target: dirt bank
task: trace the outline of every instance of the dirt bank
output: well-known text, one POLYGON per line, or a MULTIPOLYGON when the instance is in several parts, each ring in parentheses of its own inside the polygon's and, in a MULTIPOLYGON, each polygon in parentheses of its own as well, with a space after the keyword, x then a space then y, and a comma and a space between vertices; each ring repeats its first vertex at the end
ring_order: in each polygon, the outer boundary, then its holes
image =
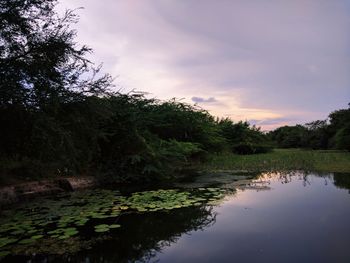
POLYGON ((40 196, 52 195, 63 192, 74 191, 80 189, 88 188, 97 186, 97 181, 92 177, 66 177, 53 180, 49 180, 35 181, 17 184, 9 186, 0 187, 0 206, 8 205, 19 201, 31 199, 40 196))

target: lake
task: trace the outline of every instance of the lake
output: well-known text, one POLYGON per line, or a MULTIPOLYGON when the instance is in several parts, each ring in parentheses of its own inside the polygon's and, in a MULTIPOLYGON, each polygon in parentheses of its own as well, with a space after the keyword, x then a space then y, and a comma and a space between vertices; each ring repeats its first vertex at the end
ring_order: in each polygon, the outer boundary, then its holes
MULTIPOLYGON (((193 262, 350 262, 350 254, 348 250, 350 243, 350 174, 323 174, 295 172, 293 173, 264 173, 232 186, 228 180, 223 183, 214 182, 210 185, 195 188, 181 187, 144 190, 136 192, 118 190, 90 190, 54 198, 47 198, 33 201, 4 212, 1 216, 0 237, 0 254, 3 262, 193 262)), ((237 176, 233 176, 231 180, 237 182, 237 176)))

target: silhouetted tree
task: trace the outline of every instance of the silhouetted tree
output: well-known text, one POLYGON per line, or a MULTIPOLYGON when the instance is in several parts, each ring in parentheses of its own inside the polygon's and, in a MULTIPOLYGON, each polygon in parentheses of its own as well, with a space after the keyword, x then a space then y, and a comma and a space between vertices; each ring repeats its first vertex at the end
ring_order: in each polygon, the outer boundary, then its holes
POLYGON ((106 88, 110 83, 110 77, 107 75, 94 79, 99 69, 95 69, 85 56, 92 50, 85 46, 79 47, 74 41, 76 32, 69 28, 71 24, 76 22, 77 18, 73 11, 67 11, 62 18, 53 11, 57 0, 8 0, 0 2, 0 82, 1 90, 0 103, 1 107, 19 106, 36 110, 54 111, 56 106, 62 103, 84 98, 78 96, 86 94, 94 94, 98 95, 104 92, 106 88))
POLYGON ((327 149, 328 147, 328 143, 330 135, 329 134, 328 124, 326 120, 318 120, 311 122, 304 125, 306 127, 307 131, 304 138, 304 147, 308 147, 314 149, 327 149))
POLYGON ((329 126, 329 130, 332 137, 330 143, 331 146, 338 149, 342 149, 350 151, 350 102, 349 104, 349 108, 347 109, 342 109, 332 112, 329 116, 330 125, 329 126))
POLYGON ((278 147, 285 148, 297 148, 328 149, 350 150, 350 108, 346 109, 341 109, 330 113, 327 120, 317 120, 304 125, 286 126, 280 127, 268 133, 268 136, 275 142, 278 147))
POLYGON ((92 115, 88 116, 84 111, 94 113, 91 96, 99 96, 105 94, 112 80, 109 75, 99 75, 100 67, 94 68, 92 63, 85 57, 91 50, 85 46, 79 47, 74 40, 76 32, 69 28, 71 24, 76 22, 77 18, 73 11, 67 11, 61 18, 54 10, 57 0, 8 0, 0 2, 0 121, 2 126, 0 136, 0 155, 7 158, 15 158, 20 160, 24 158, 36 160, 40 162, 58 162, 57 169, 64 170, 75 165, 77 159, 82 159, 81 152, 83 148, 81 137, 84 133, 88 137, 95 137, 87 133, 97 126, 91 126, 92 115), (78 124, 82 126, 76 134, 78 124))
POLYGON ((269 133, 269 137, 276 142, 278 147, 285 148, 294 148, 303 147, 305 146, 305 142, 307 131, 307 129, 301 125, 297 125, 295 126, 286 126, 280 127, 269 133))
POLYGON ((266 135, 260 131, 260 129, 254 126, 250 126, 248 122, 242 122, 242 121, 235 123, 230 119, 226 118, 218 121, 218 125, 220 132, 221 136, 226 140, 231 151, 235 153, 243 154, 266 153, 272 149, 271 145, 266 135))

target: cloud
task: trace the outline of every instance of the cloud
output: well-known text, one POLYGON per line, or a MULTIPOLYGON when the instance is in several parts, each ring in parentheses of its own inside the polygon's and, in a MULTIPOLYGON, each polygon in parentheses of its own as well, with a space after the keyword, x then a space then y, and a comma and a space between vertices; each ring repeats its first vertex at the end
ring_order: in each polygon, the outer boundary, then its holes
POLYGON ((60 10, 84 6, 85 10, 79 11, 81 19, 77 26, 79 42, 89 44, 95 51, 91 59, 97 62, 104 62, 105 70, 118 77, 115 82, 126 90, 136 89, 148 92, 160 99, 185 98, 188 103, 200 93, 199 99, 214 98, 221 103, 206 103, 205 107, 213 114, 221 116, 230 116, 236 120, 245 119, 267 120, 277 118, 291 119, 286 123, 293 123, 293 118, 302 123, 316 119, 324 119, 330 111, 346 106, 350 99, 350 6, 349 1, 344 0, 277 1, 232 1, 226 0, 218 1, 204 0, 199 4, 195 0, 180 1, 168 0, 121 1, 107 0, 103 1, 91 0, 61 0, 60 10))
POLYGON ((210 97, 206 99, 201 97, 192 97, 191 100, 195 103, 210 103, 217 102, 217 101, 214 97, 210 97))

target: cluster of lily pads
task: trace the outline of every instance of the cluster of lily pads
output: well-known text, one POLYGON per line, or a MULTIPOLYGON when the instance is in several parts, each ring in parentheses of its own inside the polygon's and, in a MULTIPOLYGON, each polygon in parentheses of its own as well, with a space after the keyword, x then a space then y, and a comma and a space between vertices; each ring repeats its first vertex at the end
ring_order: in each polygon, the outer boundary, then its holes
POLYGON ((166 211, 185 207, 196 206, 216 202, 224 196, 225 190, 217 188, 200 188, 190 191, 183 191, 174 189, 138 192, 133 193, 127 196, 122 196, 118 191, 104 190, 98 190, 74 193, 69 196, 64 196, 58 200, 46 199, 2 213, 0 221, 0 258, 11 253, 11 247, 16 246, 27 246, 45 239, 57 239, 57 241, 68 239, 74 236, 79 236, 79 232, 86 227, 92 227, 95 233, 103 233, 122 227, 117 222, 120 215, 127 213, 142 213, 160 211, 166 211), (107 224, 104 220, 109 218, 115 221, 111 224, 107 224))
POLYGON ((111 229, 118 228, 122 225, 116 224, 109 224, 111 225, 105 224, 99 224, 101 225, 97 225, 93 228, 95 228, 95 232, 106 232, 110 230, 111 229))
POLYGON ((223 195, 224 190, 216 188, 199 188, 196 193, 185 191, 180 191, 173 189, 167 190, 163 190, 140 192, 133 193, 130 197, 121 197, 119 200, 119 205, 118 205, 112 209, 123 210, 129 209, 134 210, 140 212, 145 212, 150 211, 152 212, 162 210, 169 210, 186 207, 193 206, 198 206, 203 204, 203 202, 212 201, 216 201, 224 196, 223 195))

